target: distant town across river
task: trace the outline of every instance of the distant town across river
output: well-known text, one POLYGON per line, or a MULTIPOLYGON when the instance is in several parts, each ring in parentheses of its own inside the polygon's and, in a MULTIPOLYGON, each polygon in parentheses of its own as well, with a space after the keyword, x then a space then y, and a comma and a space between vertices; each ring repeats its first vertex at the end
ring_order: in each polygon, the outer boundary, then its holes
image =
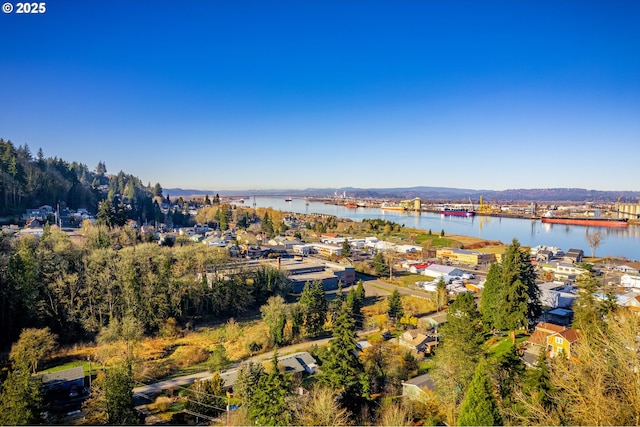
POLYGON ((634 225, 624 228, 590 227, 560 224, 543 223, 539 220, 483 216, 447 216, 436 213, 418 212, 406 212, 363 207, 352 208, 341 205, 327 204, 302 198, 292 198, 288 201, 281 197, 257 197, 246 198, 244 204, 250 207, 269 207, 281 211, 306 214, 326 214, 358 221, 377 218, 389 220, 411 228, 430 230, 436 234, 444 230, 446 234, 466 235, 491 240, 498 240, 508 244, 516 237, 523 246, 552 245, 566 250, 573 248, 583 249, 586 255, 591 255, 591 250, 587 241, 587 234, 599 229, 604 238, 596 253, 597 257, 614 257, 640 261, 640 227, 634 225))

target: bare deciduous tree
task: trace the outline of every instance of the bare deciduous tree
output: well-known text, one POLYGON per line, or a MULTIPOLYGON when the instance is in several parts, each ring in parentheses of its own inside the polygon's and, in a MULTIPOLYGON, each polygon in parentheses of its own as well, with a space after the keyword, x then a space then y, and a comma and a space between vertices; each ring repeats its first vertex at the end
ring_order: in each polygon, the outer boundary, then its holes
POLYGON ((295 420, 300 426, 346 426, 351 424, 350 416, 348 411, 340 406, 333 391, 329 387, 318 385, 307 395, 297 400, 296 406, 294 410, 295 420))
POLYGON ((592 233, 587 233, 587 239, 588 243, 592 250, 592 256, 594 259, 596 255, 596 251, 604 239, 604 237, 600 231, 598 230, 597 230, 592 233))

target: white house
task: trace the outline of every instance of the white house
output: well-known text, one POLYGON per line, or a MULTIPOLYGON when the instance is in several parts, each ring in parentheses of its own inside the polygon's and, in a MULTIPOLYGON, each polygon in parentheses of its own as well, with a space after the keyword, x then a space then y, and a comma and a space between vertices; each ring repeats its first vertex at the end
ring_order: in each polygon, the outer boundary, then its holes
POLYGON ((628 273, 624 274, 621 278, 621 284, 623 287, 632 288, 640 288, 640 274, 628 273))

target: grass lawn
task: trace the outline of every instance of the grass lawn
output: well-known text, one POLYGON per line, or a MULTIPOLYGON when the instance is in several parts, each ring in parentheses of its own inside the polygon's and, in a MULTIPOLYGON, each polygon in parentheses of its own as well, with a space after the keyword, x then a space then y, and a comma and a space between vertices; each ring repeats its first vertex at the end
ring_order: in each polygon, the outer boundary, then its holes
POLYGON ((430 280, 427 276, 416 274, 406 273, 408 274, 400 275, 394 278, 392 284, 405 287, 415 287, 415 282, 420 281, 424 282, 430 280))
MULTIPOLYGON (((506 336, 504 337, 491 337, 485 344, 488 350, 490 358, 497 358, 508 351, 512 344, 511 336, 506 336)), ((530 337, 527 335, 516 335, 516 346, 517 346, 527 340, 530 337)))
MULTIPOLYGON (((80 366, 82 366, 86 376, 89 372, 89 361, 73 361, 64 364, 49 368, 45 370, 39 372, 40 374, 45 373, 51 373, 73 368, 80 366)), ((95 374, 96 370, 100 365, 93 361, 92 367, 95 374)))

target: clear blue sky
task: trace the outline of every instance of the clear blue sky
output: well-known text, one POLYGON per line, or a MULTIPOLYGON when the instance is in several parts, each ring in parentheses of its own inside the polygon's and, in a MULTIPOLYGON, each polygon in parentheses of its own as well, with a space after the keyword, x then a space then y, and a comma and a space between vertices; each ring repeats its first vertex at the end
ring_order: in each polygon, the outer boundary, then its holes
POLYGON ((0 14, 0 137, 66 160, 83 162, 93 169, 102 159, 110 172, 124 171, 166 188, 225 189, 337 187, 401 187, 422 185, 482 189, 574 187, 604 190, 640 190, 640 1, 573 1, 364 1, 242 1, 173 0, 169 1, 56 1, 47 1, 45 15, 0 14))

